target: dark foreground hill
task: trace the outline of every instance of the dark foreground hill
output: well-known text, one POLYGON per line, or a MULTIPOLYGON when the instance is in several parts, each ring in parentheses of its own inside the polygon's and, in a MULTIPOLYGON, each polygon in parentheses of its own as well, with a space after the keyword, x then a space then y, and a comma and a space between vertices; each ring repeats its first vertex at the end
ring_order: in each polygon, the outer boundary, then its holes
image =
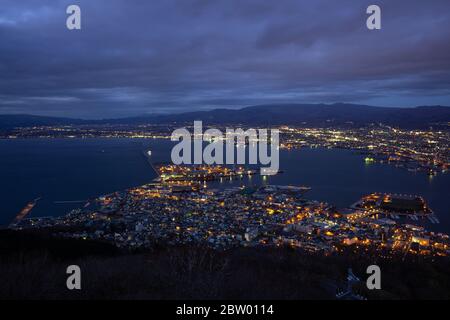
POLYGON ((344 254, 337 256, 314 255, 286 248, 271 249, 243 248, 222 252, 196 247, 175 247, 155 248, 147 252, 133 253, 122 253, 108 245, 92 241, 55 239, 39 233, 0 231, 0 299, 235 299, 334 299, 336 287, 343 285, 348 267, 352 267, 355 273, 364 280, 366 267, 376 262, 382 269, 382 291, 368 291, 362 282, 355 290, 370 299, 448 299, 450 295, 450 265, 447 259, 432 262, 421 260, 385 260, 378 257, 359 256, 355 254, 344 254), (72 264, 80 265, 82 272, 82 291, 70 291, 66 289, 66 267, 72 264))
POLYGON ((252 106, 236 110, 230 109, 217 109, 209 111, 188 112, 179 114, 143 116, 119 119, 89 120, 44 117, 24 115, 0 115, 0 129, 10 129, 15 127, 49 125, 84 124, 120 124, 135 125, 151 123, 183 123, 201 120, 209 124, 240 124, 260 126, 285 124, 292 125, 319 126, 362 126, 377 123, 407 128, 447 127, 450 120, 450 107, 436 106, 427 106, 411 108, 389 108, 339 103, 341 104, 288 104, 252 106))

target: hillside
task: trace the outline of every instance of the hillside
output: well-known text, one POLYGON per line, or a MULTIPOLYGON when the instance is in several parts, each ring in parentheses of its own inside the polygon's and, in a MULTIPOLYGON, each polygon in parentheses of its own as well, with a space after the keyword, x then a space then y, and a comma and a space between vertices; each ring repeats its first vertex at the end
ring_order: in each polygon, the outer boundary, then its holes
POLYGON ((447 127, 450 120, 450 107, 438 106, 426 106, 410 108, 391 108, 339 103, 341 104, 290 104, 253 106, 240 109, 217 109, 209 111, 200 111, 177 114, 144 116, 116 119, 88 120, 46 117, 27 115, 0 115, 0 129, 10 129, 14 127, 52 125, 83 124, 123 124, 134 125, 148 123, 183 123, 201 120, 208 124, 235 124, 258 125, 280 125, 284 124, 314 126, 362 126, 377 123, 407 128, 427 128, 431 126, 447 127))

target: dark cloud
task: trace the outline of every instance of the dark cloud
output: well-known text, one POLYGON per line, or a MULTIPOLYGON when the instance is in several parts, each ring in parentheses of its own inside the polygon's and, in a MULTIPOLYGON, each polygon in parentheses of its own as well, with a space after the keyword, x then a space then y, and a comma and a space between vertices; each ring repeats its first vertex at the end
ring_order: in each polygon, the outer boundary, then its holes
POLYGON ((70 1, 60 0, 2 0, 0 10, 0 113, 26 113, 95 118, 126 116, 146 113, 177 112, 223 107, 235 108, 253 104, 285 102, 348 102, 394 106, 410 106, 424 104, 450 104, 450 28, 450 4, 448 0, 416 1, 376 1, 382 8, 382 31, 368 31, 365 25, 366 9, 373 1, 290 0, 278 1, 246 0, 163 0, 157 1, 95 0, 70 1), (70 31, 65 28, 66 6, 77 3, 82 9, 82 31, 70 31))

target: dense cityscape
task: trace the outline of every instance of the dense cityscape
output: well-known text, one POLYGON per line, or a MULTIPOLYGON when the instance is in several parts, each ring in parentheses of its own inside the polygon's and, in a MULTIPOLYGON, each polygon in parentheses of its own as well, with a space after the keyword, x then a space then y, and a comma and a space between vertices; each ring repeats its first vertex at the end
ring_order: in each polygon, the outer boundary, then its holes
POLYGON ((294 148, 305 146, 339 148, 358 150, 367 154, 365 161, 368 163, 378 162, 391 164, 405 168, 410 171, 425 171, 431 176, 448 170, 450 155, 450 136, 448 131, 418 130, 409 130, 394 128, 387 126, 378 126, 380 127, 349 129, 345 130, 333 129, 321 129, 282 127, 286 139, 283 141, 282 148, 294 148))
MULTIPOLYGON (((352 150, 368 155, 365 159, 366 163, 386 163, 407 169, 413 172, 422 171, 431 176, 447 172, 450 161, 450 134, 448 130, 443 131, 435 130, 411 130, 396 128, 380 124, 358 128, 312 128, 296 126, 280 126, 273 129, 280 129, 280 149, 292 149, 304 147, 314 147, 339 148, 352 150)), ((149 124, 136 126, 128 125, 119 126, 115 125, 79 126, 72 125, 66 126, 45 126, 17 128, 0 133, 0 138, 12 139, 19 138, 91 138, 95 137, 116 138, 170 139, 171 133, 176 127, 170 124, 166 125, 156 125, 149 124)), ((185 127, 192 126, 192 122, 185 127)), ((225 124, 221 128, 226 129, 225 124)))
MULTIPOLYGON (((359 250, 378 250, 384 254, 397 253, 446 256, 449 252, 448 235, 430 232, 421 227, 407 222, 426 219, 432 223, 439 223, 438 219, 420 196, 371 194, 364 197, 348 208, 337 208, 330 204, 303 198, 309 187, 277 186, 236 187, 224 190, 216 190, 206 186, 209 181, 228 179, 238 179, 255 174, 257 170, 241 167, 237 169, 224 166, 180 166, 164 164, 156 166, 159 178, 155 182, 131 189, 103 196, 87 203, 84 208, 75 210, 63 217, 26 219, 13 223, 12 228, 53 228, 60 236, 109 241, 122 248, 143 248, 151 246, 155 243, 176 244, 194 243, 207 245, 217 249, 223 249, 239 246, 278 246, 287 245, 316 252, 339 252, 343 246, 353 246, 359 250)), ((376 162, 398 166, 414 172, 424 171, 431 176, 447 172, 450 161, 450 136, 447 131, 419 130, 406 130, 383 125, 373 125, 360 128, 315 128, 288 126, 280 126, 280 149, 313 148, 339 148, 352 150, 365 155, 364 161, 368 164, 376 162)), ((146 125, 51 126, 18 128, 5 133, 3 138, 123 138, 169 139, 173 125, 146 125)))
POLYGON ((157 167, 160 175, 155 182, 124 191, 102 196, 61 217, 18 219, 10 227, 14 229, 51 229, 56 236, 106 241, 124 249, 142 249, 151 247, 156 244, 173 245, 189 244, 204 245, 220 250, 241 246, 288 246, 314 252, 328 254, 342 250, 344 246, 351 246, 356 251, 377 251, 384 256, 413 254, 427 256, 448 256, 450 247, 449 238, 446 234, 430 232, 419 226, 407 222, 411 220, 428 219, 433 223, 439 222, 424 199, 419 196, 382 194, 371 194, 364 197, 348 208, 340 209, 326 203, 304 199, 303 195, 309 191, 308 187, 267 185, 259 187, 237 187, 220 190, 208 188, 207 181, 219 179, 239 179, 254 172, 245 168, 230 169, 224 166, 209 166, 185 167, 168 164, 157 167))

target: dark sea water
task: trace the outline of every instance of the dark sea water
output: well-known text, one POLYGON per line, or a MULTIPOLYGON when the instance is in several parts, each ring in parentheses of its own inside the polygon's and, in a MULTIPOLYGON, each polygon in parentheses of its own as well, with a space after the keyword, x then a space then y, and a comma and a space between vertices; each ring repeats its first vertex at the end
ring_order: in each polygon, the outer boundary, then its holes
MULTIPOLYGON (((29 216, 52 216, 65 214, 68 210, 81 206, 82 204, 57 204, 54 202, 84 200, 108 193, 144 184, 151 181, 156 175, 143 154, 143 150, 152 150, 152 163, 169 161, 172 144, 169 140, 111 139, 25 139, 23 140, 0 140, 0 224, 8 224, 27 202, 41 196, 42 198, 29 216)), ((244 184, 259 184, 263 183, 301 185, 312 187, 311 191, 306 194, 307 198, 325 201, 340 207, 346 207, 358 200, 362 195, 373 192, 387 192, 423 195, 442 223, 438 225, 426 224, 430 229, 450 233, 450 174, 439 175, 430 179, 425 173, 413 173, 403 169, 381 164, 366 165, 362 156, 346 150, 316 149, 301 149, 280 152, 280 167, 285 173, 263 180, 260 175, 232 182, 228 181, 214 183, 212 187, 223 187, 244 184)))

